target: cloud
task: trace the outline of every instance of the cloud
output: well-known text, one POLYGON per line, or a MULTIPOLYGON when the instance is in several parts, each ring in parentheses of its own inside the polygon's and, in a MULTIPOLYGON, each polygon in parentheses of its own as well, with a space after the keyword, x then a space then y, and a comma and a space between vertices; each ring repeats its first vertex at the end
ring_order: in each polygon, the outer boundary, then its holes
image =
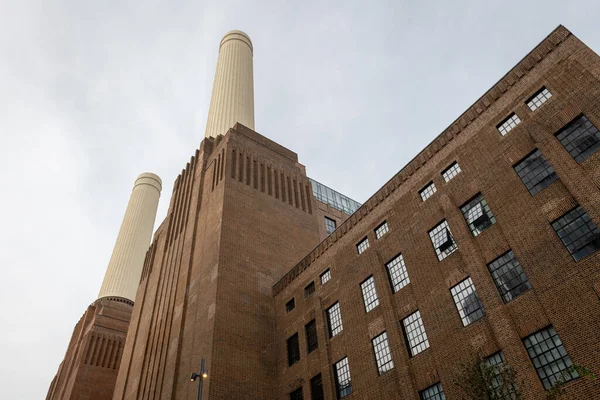
POLYGON ((598 52, 600 48, 596 17, 600 7, 597 2, 546 2, 542 5, 526 2, 485 3, 481 2, 436 3, 379 1, 308 2, 174 1, 0 1, 0 118, 3 228, 0 232, 0 299, 4 305, 0 313, 4 326, 0 334, 0 350, 5 361, 0 370, 0 398, 42 399, 64 353, 74 325, 97 294, 136 175, 149 170, 162 176, 164 185, 157 224, 165 217, 173 182, 202 139, 220 38, 229 29, 245 30, 254 41, 256 124, 257 131, 298 153, 310 176, 359 201, 364 201, 470 105, 561 22, 598 52))

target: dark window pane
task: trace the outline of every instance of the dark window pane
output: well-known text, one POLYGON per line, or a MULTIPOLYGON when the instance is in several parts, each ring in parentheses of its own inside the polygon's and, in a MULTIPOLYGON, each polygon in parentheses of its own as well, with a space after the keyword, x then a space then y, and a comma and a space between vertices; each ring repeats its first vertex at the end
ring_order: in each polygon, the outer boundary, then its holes
POLYGON ((286 311, 288 312, 292 311, 295 307, 295 299, 293 298, 287 302, 286 305, 286 311))
POLYGON ((327 217, 325 217, 326 227, 327 234, 331 234, 336 228, 336 221, 327 217))
POLYGON ((547 161, 538 148, 536 150, 518 163, 514 168, 531 195, 535 195, 542 190, 558 179, 558 177, 551 165, 547 161))
POLYGON ((482 303, 478 296, 471 278, 469 277, 450 289, 450 290, 464 326, 466 326, 482 318, 485 314, 482 303))
POLYGON ((308 353, 310 353, 316 349, 318 348, 318 342, 317 333, 316 322, 313 318, 305 327, 306 331, 307 345, 307 349, 308 353))
POLYGON ((438 383, 432 386, 431 386, 420 392, 419 393, 420 399, 423 400, 445 400, 446 398, 444 394, 443 389, 441 383, 438 383))
POLYGON ((290 400, 303 400, 303 394, 302 387, 299 388, 290 393, 290 400))
POLYGON ((315 292, 315 286, 314 281, 310 283, 305 287, 305 297, 309 297, 311 294, 315 292))
POLYGON ((484 198, 480 193, 466 204, 461 207, 461 211, 473 235, 476 236, 492 225, 496 222, 495 218, 489 206, 484 198))
POLYGON ((571 369, 573 364, 554 328, 551 326, 525 338, 523 342, 531 360, 546 390, 550 389, 558 380, 567 381, 577 378, 579 376, 577 372, 571 369))
POLYGON ((293 335, 287 339, 288 366, 290 366, 294 364, 300 360, 299 341, 297 332, 293 335))
POLYGON ((595 223, 591 220, 589 216, 581 206, 577 207, 561 217, 552 223, 554 229, 576 262, 600 249, 600 231, 595 223))
POLYGON ((498 258, 487 265, 489 271, 504 302, 508 302, 531 288, 531 286, 523 269, 511 250, 498 258))
POLYGON ((581 115, 570 123, 557 133, 556 137, 576 161, 580 163, 593 154, 600 148, 600 132, 585 115, 581 115))
POLYGON ((322 380, 321 373, 310 379, 311 400, 324 400, 324 394, 322 384, 322 380))

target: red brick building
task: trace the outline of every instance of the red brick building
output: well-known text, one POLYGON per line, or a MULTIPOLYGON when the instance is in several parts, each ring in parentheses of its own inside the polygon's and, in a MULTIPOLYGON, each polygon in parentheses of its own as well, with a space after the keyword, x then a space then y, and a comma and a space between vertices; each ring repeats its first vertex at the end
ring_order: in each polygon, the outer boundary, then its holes
MULTIPOLYGON (((490 364, 507 363, 513 368, 525 399, 545 399, 545 390, 574 363, 600 373, 600 185, 600 58, 561 25, 545 39, 409 163, 349 217, 356 205, 346 198, 323 195, 323 187, 307 178, 296 154, 239 123, 218 138, 206 137, 175 183, 167 217, 156 231, 147 255, 112 399, 196 399, 199 381, 189 382, 204 358, 209 371, 203 385, 204 399, 461 399, 460 390, 453 384, 459 364, 484 355, 490 364)), ((600 380, 577 379, 574 372, 568 372, 567 399, 600 399, 600 380)))

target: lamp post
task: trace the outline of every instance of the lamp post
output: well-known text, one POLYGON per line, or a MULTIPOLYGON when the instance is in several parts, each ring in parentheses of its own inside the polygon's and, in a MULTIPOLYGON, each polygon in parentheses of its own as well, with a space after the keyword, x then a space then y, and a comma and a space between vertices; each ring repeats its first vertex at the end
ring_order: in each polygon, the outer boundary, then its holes
POLYGON ((203 382, 204 379, 208 377, 208 369, 205 369, 205 361, 203 358, 201 361, 201 366, 199 374, 195 373, 192 373, 190 377, 190 381, 193 382, 198 378, 200 378, 198 392, 198 400, 202 400, 203 382))

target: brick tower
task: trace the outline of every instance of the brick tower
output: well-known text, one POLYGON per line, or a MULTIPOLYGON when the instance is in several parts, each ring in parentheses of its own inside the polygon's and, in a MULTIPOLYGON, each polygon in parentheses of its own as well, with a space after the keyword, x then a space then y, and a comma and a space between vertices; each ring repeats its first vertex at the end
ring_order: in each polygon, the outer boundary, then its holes
POLYGON ((143 173, 136 180, 98 298, 95 302, 91 304, 75 327, 64 359, 60 366, 47 394, 47 399, 79 399, 110 400, 113 394, 115 383, 133 307, 133 302, 141 274, 145 254, 151 239, 162 185, 160 178, 153 173, 143 173))

